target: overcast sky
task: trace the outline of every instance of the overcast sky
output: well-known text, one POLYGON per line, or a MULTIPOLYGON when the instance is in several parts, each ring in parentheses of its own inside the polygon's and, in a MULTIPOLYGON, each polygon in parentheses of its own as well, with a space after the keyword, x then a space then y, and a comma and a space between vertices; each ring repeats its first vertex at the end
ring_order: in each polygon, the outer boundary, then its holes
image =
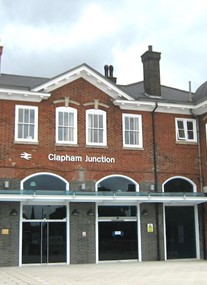
POLYGON ((1 63, 1 72, 5 73, 46 77, 53 77, 83 63, 86 63, 103 74, 105 64, 110 64, 114 66, 114 74, 119 84, 126 84, 143 80, 143 68, 140 56, 152 45, 154 51, 161 52, 161 84, 181 89, 188 90, 190 80, 192 84, 192 91, 196 90, 201 84, 207 80, 207 0, 99 0, 0 0, 0 35, 1 43, 4 47, 1 63))

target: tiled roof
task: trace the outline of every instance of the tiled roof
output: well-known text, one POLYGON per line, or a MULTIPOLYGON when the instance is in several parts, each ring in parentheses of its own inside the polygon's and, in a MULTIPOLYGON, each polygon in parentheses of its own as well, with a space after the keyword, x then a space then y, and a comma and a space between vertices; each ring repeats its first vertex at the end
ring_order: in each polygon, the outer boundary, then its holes
MULTIPOLYGON (((140 100, 161 101, 173 103, 179 102, 180 103, 186 103, 190 102, 190 96, 189 92, 182 90, 174 88, 161 85, 161 97, 148 96, 144 91, 144 83, 145 82, 141 81, 139 82, 127 85, 120 85, 120 88, 127 93, 136 100, 140 100)), ((194 97, 194 93, 192 93, 192 98, 194 97)))
MULTIPOLYGON (((138 82, 126 85, 115 85, 119 88, 134 99, 139 101, 144 100, 153 101, 160 101, 168 103, 194 103, 202 101, 206 99, 207 93, 207 82, 201 85, 196 92, 191 94, 192 100, 191 102, 189 91, 186 91, 161 85, 161 97, 148 96, 144 91, 144 86, 143 81, 138 82)), ((32 90, 33 88, 45 83, 52 79, 46 78, 18 75, 4 74, 0 74, 0 88, 14 89, 25 90, 32 90)), ((95 72, 99 74, 96 70, 95 72)), ((104 77, 101 73, 100 75, 104 77)), ((92 68, 90 69, 95 71, 92 68)), ((52 78, 53 79, 56 77, 52 78)))
POLYGON ((50 79, 45 78, 25 76, 17 75, 5 74, 1 74, 0 77, 0 86, 1 88, 16 89, 21 89, 30 90, 35 87, 48 81, 50 79))

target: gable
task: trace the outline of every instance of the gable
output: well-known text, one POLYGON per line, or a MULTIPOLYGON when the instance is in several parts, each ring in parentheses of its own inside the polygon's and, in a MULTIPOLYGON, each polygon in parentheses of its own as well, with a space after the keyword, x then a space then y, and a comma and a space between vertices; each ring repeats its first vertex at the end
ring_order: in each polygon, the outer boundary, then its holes
POLYGON ((33 92, 51 92, 63 86, 80 78, 84 79, 102 91, 107 94, 113 99, 121 99, 134 100, 133 98, 123 91, 115 84, 105 77, 91 68, 85 64, 82 65, 73 69, 54 78, 32 89, 33 92))

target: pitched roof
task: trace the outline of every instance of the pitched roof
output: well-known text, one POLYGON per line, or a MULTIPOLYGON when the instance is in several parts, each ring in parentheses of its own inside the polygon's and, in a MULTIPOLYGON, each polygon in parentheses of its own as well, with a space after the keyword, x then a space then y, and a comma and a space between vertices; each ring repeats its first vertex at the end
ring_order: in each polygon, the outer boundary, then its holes
POLYGON ((16 75, 6 74, 1 74, 0 77, 0 87, 2 88, 13 89, 30 90, 36 86, 42 84, 47 81, 48 81, 48 78, 35 77, 31 76, 16 75))
POLYGON ((194 93, 191 93, 191 94, 187 91, 182 90, 162 85, 161 86, 161 95, 160 97, 156 96, 148 96, 144 91, 144 83, 145 82, 142 81, 127 85, 119 85, 120 88, 127 93, 136 100, 147 100, 155 102, 156 101, 160 102, 159 101, 171 103, 187 103, 191 102, 190 96, 194 97, 194 93))
POLYGON ((193 109, 196 114, 202 114, 207 112, 207 82, 201 85, 196 92, 191 94, 187 91, 182 90, 162 85, 161 86, 161 96, 150 96, 144 92, 144 85, 143 81, 138 82, 126 85, 120 85, 116 84, 106 77, 84 63, 84 64, 78 66, 52 78, 45 78, 29 76, 5 74, 0 74, 0 89, 1 97, 0 99, 15 100, 39 102, 50 97, 50 92, 53 90, 71 82, 79 78, 83 78, 113 98, 113 103, 121 108, 127 108, 135 110, 146 110, 151 111, 158 102, 159 105, 159 111, 164 112, 183 112, 189 114, 193 109))

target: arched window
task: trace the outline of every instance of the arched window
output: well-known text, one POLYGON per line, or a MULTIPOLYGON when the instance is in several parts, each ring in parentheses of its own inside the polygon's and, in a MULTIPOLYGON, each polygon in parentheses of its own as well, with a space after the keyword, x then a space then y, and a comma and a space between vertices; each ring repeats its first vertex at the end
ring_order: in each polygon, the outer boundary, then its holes
POLYGON ((172 192, 176 193, 183 192, 194 192, 194 184, 189 180, 185 179, 181 177, 177 177, 169 180, 164 184, 164 192, 172 192))
POLYGON ((68 182, 61 177, 53 174, 47 173, 38 173, 25 178, 22 182, 21 189, 26 190, 68 190, 68 182))
POLYGON ((138 184, 133 180, 127 177, 119 175, 113 175, 105 177, 104 178, 97 182, 97 190, 100 191, 109 191, 118 192, 134 192, 138 190, 138 184))

